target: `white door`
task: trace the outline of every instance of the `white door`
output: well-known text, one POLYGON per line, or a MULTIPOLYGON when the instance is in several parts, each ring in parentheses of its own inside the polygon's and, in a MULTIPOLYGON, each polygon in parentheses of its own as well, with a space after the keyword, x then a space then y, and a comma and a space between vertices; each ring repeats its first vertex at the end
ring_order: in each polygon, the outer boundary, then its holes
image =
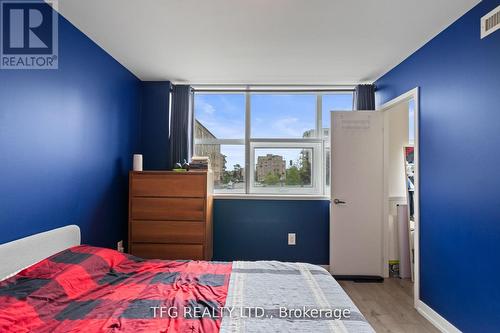
POLYGON ((330 233, 330 270, 333 275, 364 276, 382 276, 383 258, 383 185, 383 128, 384 120, 382 112, 374 111, 331 112, 331 200, 330 233))

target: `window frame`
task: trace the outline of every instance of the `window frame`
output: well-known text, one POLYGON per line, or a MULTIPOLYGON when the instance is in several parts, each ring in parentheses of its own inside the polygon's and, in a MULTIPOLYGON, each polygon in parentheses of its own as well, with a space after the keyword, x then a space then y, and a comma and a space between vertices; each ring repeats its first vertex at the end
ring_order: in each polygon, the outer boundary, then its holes
POLYGON ((252 139, 250 145, 250 164, 251 168, 248 182, 250 185, 249 193, 253 194, 304 195, 323 195, 322 181, 323 177, 322 166, 322 151, 323 143, 318 139, 287 139, 289 140, 280 139, 271 141, 268 139, 252 139), (255 167, 256 169, 255 153, 255 149, 311 149, 312 153, 311 183, 311 187, 289 189, 285 187, 281 188, 271 187, 255 187, 255 167))
MULTIPOLYGON (((216 89, 212 87, 194 88, 193 101, 193 119, 197 120, 194 112, 195 102, 195 94, 245 94, 245 129, 244 138, 236 139, 213 138, 209 139, 197 139, 193 136, 193 145, 202 144, 235 145, 243 145, 245 150, 245 159, 244 163, 245 171, 245 193, 218 193, 214 191, 214 195, 229 196, 246 196, 261 195, 273 197, 314 196, 314 197, 327 195, 328 187, 326 183, 326 151, 330 149, 329 136, 323 135, 323 105, 322 100, 324 95, 341 94, 350 94, 354 97, 354 87, 349 87, 322 89, 260 89, 247 86, 243 88, 229 88, 216 89), (310 94, 316 96, 316 114, 314 134, 312 137, 302 138, 251 138, 251 98, 252 94, 288 95, 297 94, 310 94), (254 185, 255 172, 255 148, 284 148, 311 148, 313 153, 311 176, 313 181, 312 188, 278 191, 272 188, 264 190, 260 187, 257 191, 254 185)), ((194 132, 195 121, 193 121, 193 134, 194 132)))

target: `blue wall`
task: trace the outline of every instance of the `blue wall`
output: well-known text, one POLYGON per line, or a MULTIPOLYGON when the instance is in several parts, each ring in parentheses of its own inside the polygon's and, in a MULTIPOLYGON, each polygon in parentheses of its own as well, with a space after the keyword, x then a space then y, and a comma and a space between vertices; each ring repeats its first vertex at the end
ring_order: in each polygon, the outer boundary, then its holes
POLYGON ((144 170, 163 170, 170 169, 169 124, 169 110, 171 85, 169 81, 163 82, 142 82, 142 91, 141 142, 141 152, 143 155, 144 170))
POLYGON ((500 2, 491 0, 483 0, 481 3, 422 48, 376 82, 378 104, 383 103, 417 86, 421 87, 420 104, 420 165, 421 215, 420 219, 421 299, 463 332, 498 332, 500 328, 500 290, 498 279, 500 272, 500 180, 499 176, 500 150, 500 30, 485 39, 480 39, 480 17, 495 8, 500 2))
POLYGON ((217 199, 214 204, 214 260, 228 261, 233 260, 276 260, 294 262, 305 262, 328 265, 329 261, 329 200, 255 200, 217 199), (296 233, 297 245, 293 246, 287 245, 287 235, 290 231, 296 233))
POLYGON ((116 247, 116 241, 124 238, 127 220, 127 175, 131 165, 131 155, 139 146, 140 102, 140 81, 67 21, 59 16, 59 70, 0 70, 0 235, 0 243, 68 224, 78 224, 82 230, 83 242, 95 245, 116 247))

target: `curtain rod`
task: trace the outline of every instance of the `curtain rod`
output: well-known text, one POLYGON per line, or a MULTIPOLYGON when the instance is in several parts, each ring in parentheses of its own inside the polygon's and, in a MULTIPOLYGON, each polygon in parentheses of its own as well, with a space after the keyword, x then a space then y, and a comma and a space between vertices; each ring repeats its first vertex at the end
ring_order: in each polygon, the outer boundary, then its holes
POLYGON ((311 92, 309 93, 318 92, 353 92, 355 88, 340 88, 320 89, 316 89, 312 88, 308 89, 252 89, 223 89, 197 88, 193 87, 193 91, 198 92, 214 93, 219 92, 228 92, 243 93, 247 92, 254 93, 297 93, 304 92, 302 93, 311 92))
POLYGON ((224 90, 316 90, 320 89, 325 90, 343 90, 345 89, 350 90, 354 89, 356 85, 352 84, 222 84, 192 83, 190 84, 194 89, 203 90, 201 89, 224 90))
POLYGON ((355 86, 347 85, 281 85, 263 84, 249 85, 233 84, 235 85, 228 84, 224 85, 222 84, 218 85, 202 84, 192 84, 191 86, 194 91, 203 92, 219 92, 223 91, 228 92, 349 92, 354 91, 355 86))

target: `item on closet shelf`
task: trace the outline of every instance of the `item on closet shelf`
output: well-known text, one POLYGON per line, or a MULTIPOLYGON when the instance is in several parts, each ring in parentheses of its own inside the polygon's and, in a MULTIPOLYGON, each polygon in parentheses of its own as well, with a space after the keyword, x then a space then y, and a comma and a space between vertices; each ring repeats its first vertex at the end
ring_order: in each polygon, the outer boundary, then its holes
POLYGON ((143 171, 143 155, 141 154, 134 154, 133 157, 133 171, 143 171))

